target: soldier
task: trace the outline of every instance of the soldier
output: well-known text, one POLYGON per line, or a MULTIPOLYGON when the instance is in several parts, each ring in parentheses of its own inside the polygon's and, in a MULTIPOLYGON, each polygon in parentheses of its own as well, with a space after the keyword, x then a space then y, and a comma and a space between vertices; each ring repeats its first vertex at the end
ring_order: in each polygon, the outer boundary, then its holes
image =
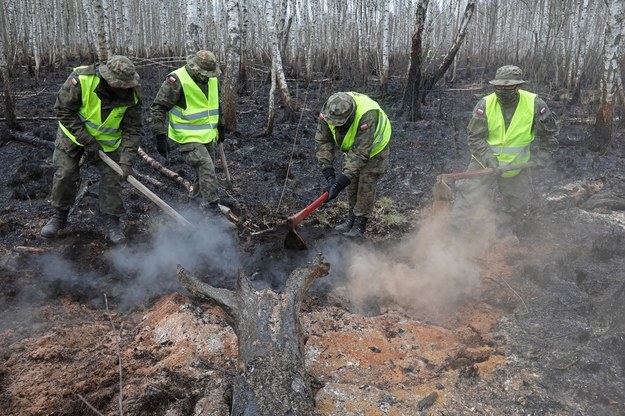
MULTIPOLYGON (((527 82, 523 80, 522 70, 516 66, 508 65, 499 68, 496 72, 495 79, 489 82, 495 87, 495 92, 481 99, 474 108, 472 117, 468 125, 469 134, 468 145, 472 155, 467 171, 486 168, 497 168, 531 161, 535 163, 537 169, 543 169, 558 146, 557 138, 558 128, 554 115, 543 100, 533 93, 520 89, 521 85, 527 82), (530 147, 537 137, 537 153, 531 153, 530 147)), ((452 211, 453 226, 458 230, 466 229, 463 225, 475 223, 466 216, 475 213, 476 206, 487 197, 487 192, 496 183, 502 198, 503 224, 516 233, 520 230, 521 221, 532 196, 531 169, 520 170, 516 169, 493 175, 461 180, 456 183, 456 198, 452 211)))
POLYGON ((379 178, 388 170, 389 144, 391 136, 391 124, 386 114, 375 101, 365 95, 355 92, 338 92, 329 97, 321 111, 315 137, 316 157, 327 183, 326 191, 330 192, 326 202, 333 200, 343 189, 347 188, 349 211, 346 221, 334 228, 348 237, 362 237, 365 232, 368 219, 373 211, 376 185, 379 178), (341 173, 335 174, 334 163, 336 148, 344 152, 344 163, 341 173))
POLYGON ((120 222, 120 216, 125 212, 121 196, 121 177, 98 157, 98 151, 102 150, 119 163, 125 178, 132 173, 132 165, 141 140, 142 124, 141 104, 138 90, 139 77, 132 62, 127 57, 115 55, 104 64, 76 67, 61 88, 54 107, 59 120, 53 159, 55 170, 51 193, 51 204, 55 211, 53 216, 41 230, 41 235, 48 238, 56 238, 58 231, 66 227, 68 213, 75 200, 80 173, 79 162, 83 154, 98 167, 101 177, 99 191, 99 210, 104 222, 106 237, 116 245, 125 239, 120 222))
POLYGON ((200 197, 200 208, 212 214, 219 214, 218 182, 214 166, 215 144, 225 141, 224 127, 221 121, 220 114, 218 77, 221 72, 214 54, 209 51, 201 50, 195 54, 187 56, 186 65, 170 73, 162 84, 151 107, 151 126, 159 154, 164 157, 169 156, 169 139, 179 144, 183 159, 195 170, 196 178, 193 185, 192 198, 200 197))

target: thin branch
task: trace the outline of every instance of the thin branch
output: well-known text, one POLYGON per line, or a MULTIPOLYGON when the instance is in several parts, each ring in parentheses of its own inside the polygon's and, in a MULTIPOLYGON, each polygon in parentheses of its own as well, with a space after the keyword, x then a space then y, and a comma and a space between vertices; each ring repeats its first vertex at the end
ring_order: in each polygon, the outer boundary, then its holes
POLYGON ((98 415, 101 416, 105 416, 101 413, 90 404, 84 397, 79 394, 77 394, 78 398, 82 401, 94 412, 98 415))

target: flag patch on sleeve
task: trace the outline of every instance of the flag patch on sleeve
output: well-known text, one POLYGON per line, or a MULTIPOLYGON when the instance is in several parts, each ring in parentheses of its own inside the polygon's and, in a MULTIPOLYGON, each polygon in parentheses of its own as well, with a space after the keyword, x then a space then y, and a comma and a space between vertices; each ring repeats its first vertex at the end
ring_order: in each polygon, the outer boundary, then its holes
POLYGON ((74 86, 76 86, 78 82, 75 77, 73 77, 70 82, 72 82, 70 83, 74 86))
POLYGON ((170 75, 171 76, 167 76, 169 77, 167 78, 170 84, 172 84, 176 82, 176 78, 170 75))
POLYGON ((475 114, 479 116, 485 115, 484 114, 484 110, 480 109, 482 108, 478 108, 475 110, 475 114))
POLYGON ((544 115, 547 111, 547 107, 542 107, 540 111, 540 115, 544 115))
POLYGON ((360 125, 359 129, 361 130, 359 131, 364 131, 368 130, 369 127, 368 124, 362 124, 363 125, 360 125))

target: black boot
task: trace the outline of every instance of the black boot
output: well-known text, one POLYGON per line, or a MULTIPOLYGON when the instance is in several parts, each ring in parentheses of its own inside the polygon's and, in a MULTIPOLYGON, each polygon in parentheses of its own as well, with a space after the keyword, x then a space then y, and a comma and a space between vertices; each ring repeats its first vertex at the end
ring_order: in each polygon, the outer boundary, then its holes
POLYGON ((349 232, 342 234, 347 237, 354 238, 362 238, 365 232, 368 219, 367 217, 360 216, 356 216, 354 220, 353 226, 349 232))
POLYGON ((345 233, 351 230, 354 224, 355 218, 356 218, 353 212, 353 210, 350 210, 347 218, 344 222, 336 226, 335 229, 336 231, 341 233, 345 233))
POLYGON ((200 205, 200 209, 205 213, 211 216, 221 216, 222 214, 218 201, 208 203, 203 201, 200 205))
POLYGON ((55 212, 53 216, 44 226, 41 231, 41 235, 46 238, 53 238, 57 237, 58 231, 66 227, 69 210, 64 210, 55 208, 55 212))
POLYGON ((118 216, 112 215, 106 215, 105 224, 106 229, 105 232, 106 238, 114 244, 119 244, 125 241, 125 236, 122 229, 120 219, 118 216))

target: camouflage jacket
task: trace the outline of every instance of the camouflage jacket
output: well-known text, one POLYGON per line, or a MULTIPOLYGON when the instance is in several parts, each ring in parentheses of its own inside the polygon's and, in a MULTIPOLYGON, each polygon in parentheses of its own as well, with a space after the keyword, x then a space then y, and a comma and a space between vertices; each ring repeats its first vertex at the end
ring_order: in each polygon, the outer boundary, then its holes
MULTIPOLYGON (((167 122, 170 109, 177 105, 182 108, 186 108, 186 102, 181 83, 176 74, 170 73, 163 82, 157 94, 153 103, 150 108, 150 124, 153 135, 166 135, 168 130, 167 122)), ((208 87, 207 83, 200 83, 192 77, 200 89, 208 96, 208 87)), ((221 115, 221 110, 222 106, 220 105, 220 111, 219 124, 223 126, 223 118, 221 115)))
MULTIPOLYGON (((558 148, 558 142, 556 137, 559 131, 555 117, 546 104, 542 99, 536 95, 534 105, 534 116, 532 130, 534 133, 535 140, 538 139, 538 153, 543 157, 551 154, 558 148)), ((492 150, 487 142, 488 136, 488 123, 485 110, 486 106, 486 101, 483 97, 474 108, 472 116, 467 128, 469 132, 468 143, 469 150, 484 166, 487 159, 492 157, 492 150)), ((502 106, 502 110, 506 125, 508 127, 516 109, 516 104, 506 107, 502 106)))
MULTIPOLYGON (((138 88, 127 90, 120 94, 116 94, 106 87, 105 82, 100 82, 95 91, 101 101, 102 119, 106 119, 113 109, 122 106, 128 106, 120 125, 122 135, 120 159, 120 164, 132 164, 141 141, 142 125, 142 110, 141 99, 135 104, 134 93, 140 98, 138 88)), ((79 143, 85 144, 93 139, 79 116, 79 111, 82 104, 82 89, 78 76, 83 74, 90 75, 98 74, 94 64, 86 67, 77 69, 71 73, 58 92, 54 108, 59 120, 76 138, 79 143)), ((60 134, 65 134, 59 129, 60 134)))
MULTIPOLYGON (((359 128, 356 134, 353 145, 345 155, 342 173, 352 180, 359 176, 360 171, 370 158, 369 156, 373 146, 374 138, 374 134, 377 128, 378 114, 377 110, 371 110, 362 115, 359 121, 361 128, 359 128)), ((317 161, 322 169, 334 166, 333 165, 336 153, 340 148, 344 138, 351 125, 347 124, 336 128, 336 143, 328 125, 323 119, 319 119, 315 139, 315 152, 317 161)))

